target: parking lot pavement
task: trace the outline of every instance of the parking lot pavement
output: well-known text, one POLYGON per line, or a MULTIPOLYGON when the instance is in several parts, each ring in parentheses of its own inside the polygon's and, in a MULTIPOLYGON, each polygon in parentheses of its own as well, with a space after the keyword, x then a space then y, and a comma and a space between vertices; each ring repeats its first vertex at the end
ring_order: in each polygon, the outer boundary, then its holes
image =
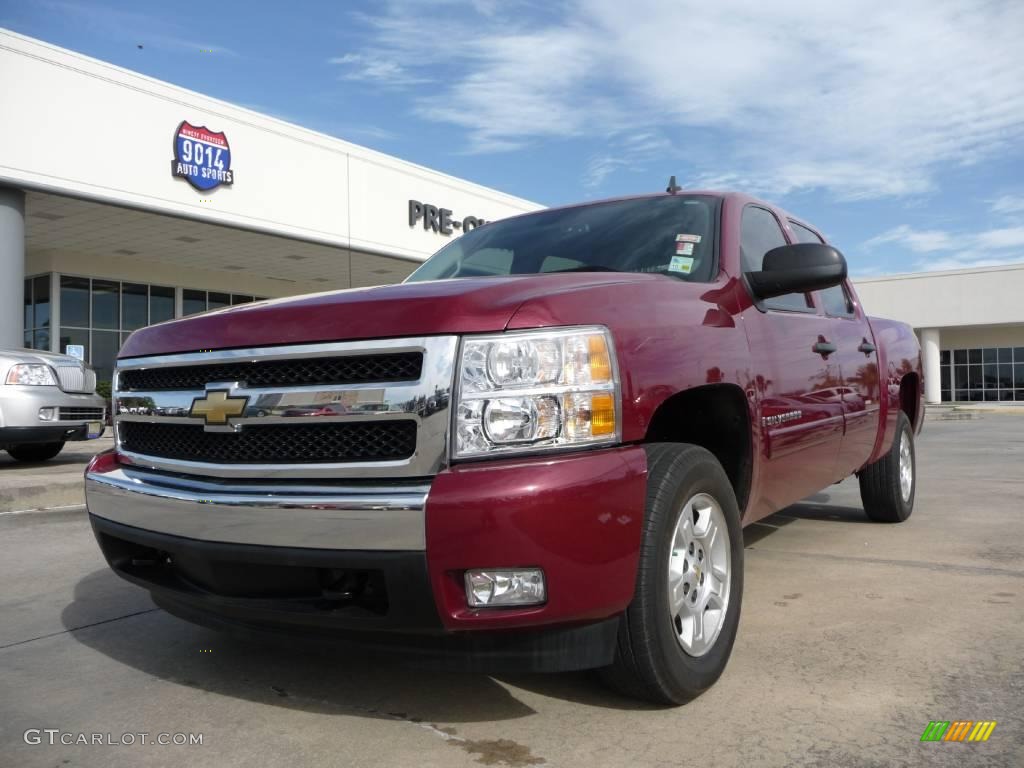
POLYGON ((902 526, 871 524, 862 516, 856 484, 848 481, 747 529, 746 590, 739 635, 731 663, 717 686, 683 708, 655 709, 613 696, 588 674, 494 677, 426 672, 323 650, 301 650, 284 643, 245 643, 182 622, 156 609, 142 591, 113 577, 101 559, 81 510, 0 516, 0 692, 0 766, 255 766, 401 766, 676 766, 695 762, 720 766, 1024 765, 1024 672, 1024 513, 1024 423, 1018 417, 987 415, 981 420, 927 423, 918 448, 919 483, 915 515, 902 526), (27 745, 22 734, 32 728, 77 733, 202 733, 202 746, 27 745), (921 743, 920 736, 930 720, 996 720, 998 724, 987 743, 921 743))

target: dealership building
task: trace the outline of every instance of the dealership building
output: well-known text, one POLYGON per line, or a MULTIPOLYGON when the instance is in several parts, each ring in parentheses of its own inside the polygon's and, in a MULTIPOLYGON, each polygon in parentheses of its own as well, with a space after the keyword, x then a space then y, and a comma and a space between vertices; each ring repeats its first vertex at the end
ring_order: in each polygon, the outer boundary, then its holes
POLYGON ((257 299, 397 282, 458 233, 486 221, 540 208, 536 204, 212 98, 0 28, 0 86, 4 119, 0 121, 0 347, 26 347, 63 351, 70 345, 108 379, 118 347, 132 330, 154 322, 257 299))
MULTIPOLYGON (((5 120, 0 120, 0 347, 27 347, 80 354, 108 379, 119 347, 130 332, 145 325, 206 310, 259 299, 399 282, 430 254, 462 232, 484 222, 540 208, 536 204, 212 98, 0 28, 0 86, 5 120)), ((856 282, 869 313, 905 320, 918 331, 924 349, 928 400, 1024 400, 1024 265, 1008 267, 874 278, 856 282)))

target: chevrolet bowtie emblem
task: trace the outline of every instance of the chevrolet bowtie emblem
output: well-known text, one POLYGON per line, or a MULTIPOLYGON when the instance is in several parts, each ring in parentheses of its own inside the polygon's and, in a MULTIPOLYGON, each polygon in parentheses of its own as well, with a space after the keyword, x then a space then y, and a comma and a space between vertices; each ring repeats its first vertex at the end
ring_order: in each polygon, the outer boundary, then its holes
POLYGON ((227 425, 230 417, 238 417, 243 415, 248 401, 248 397, 230 397, 227 390, 208 391, 204 397, 194 399, 189 413, 191 417, 203 417, 206 425, 227 425))

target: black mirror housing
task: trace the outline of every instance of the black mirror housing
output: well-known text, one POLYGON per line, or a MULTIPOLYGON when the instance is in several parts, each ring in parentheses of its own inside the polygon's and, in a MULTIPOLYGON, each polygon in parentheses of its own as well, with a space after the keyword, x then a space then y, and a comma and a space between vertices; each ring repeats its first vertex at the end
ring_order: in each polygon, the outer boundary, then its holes
POLYGON ((761 270, 745 273, 752 292, 757 299, 766 299, 792 293, 802 293, 825 289, 840 284, 847 276, 847 264, 842 254, 832 246, 816 243, 802 243, 782 246, 772 249, 765 254, 761 270))

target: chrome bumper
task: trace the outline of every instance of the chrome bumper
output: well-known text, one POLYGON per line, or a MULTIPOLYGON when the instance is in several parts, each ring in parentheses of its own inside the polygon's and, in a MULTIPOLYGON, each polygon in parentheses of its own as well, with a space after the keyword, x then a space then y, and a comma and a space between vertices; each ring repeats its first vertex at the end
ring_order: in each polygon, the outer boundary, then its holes
POLYGON ((341 550, 425 551, 425 507, 430 485, 419 484, 391 485, 377 487, 208 482, 121 467, 108 473, 86 473, 86 501, 90 513, 96 517, 154 532, 200 540, 251 545, 341 550))

